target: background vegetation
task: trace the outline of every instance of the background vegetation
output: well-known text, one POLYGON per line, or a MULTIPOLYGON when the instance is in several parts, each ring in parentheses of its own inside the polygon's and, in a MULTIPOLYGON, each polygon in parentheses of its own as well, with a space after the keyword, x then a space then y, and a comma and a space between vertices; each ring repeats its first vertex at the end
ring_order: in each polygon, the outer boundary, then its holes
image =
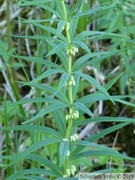
MULTIPOLYGON (((115 0, 111 2, 102 0, 86 0, 83 5, 82 10, 85 16, 79 16, 78 22, 75 31, 75 37, 79 34, 87 31, 91 31, 91 36, 88 35, 83 39, 87 46, 82 45, 78 52, 74 55, 73 64, 78 59, 86 54, 89 50, 93 53, 90 60, 94 62, 90 64, 88 60, 82 65, 83 73, 92 77, 100 84, 106 88, 115 102, 115 106, 109 99, 96 99, 90 108, 96 118, 92 123, 87 122, 83 123, 83 120, 88 119, 89 115, 86 112, 82 114, 81 118, 78 123, 77 133, 80 140, 92 137, 103 130, 107 129, 111 133, 96 141, 97 144, 102 144, 109 147, 113 147, 121 153, 129 156, 135 158, 134 149, 135 151, 135 126, 133 120, 135 116, 134 108, 135 80, 135 4, 134 0, 115 0), (120 123, 117 120, 113 121, 113 118, 104 123, 102 119, 103 116, 110 117, 121 117, 123 122, 125 117, 133 121, 125 126, 113 132, 108 129, 120 123), (113 85, 109 86, 109 82, 112 82, 115 77, 117 81, 113 85), (96 7, 101 9, 95 12, 96 7), (109 88, 104 85, 108 84, 109 88)), ((49 69, 52 64, 48 65, 39 63, 36 59, 23 59, 22 56, 33 57, 44 59, 47 54, 55 47, 50 43, 52 37, 55 38, 57 37, 50 31, 32 23, 32 20, 44 20, 39 23, 44 26, 53 28, 61 31, 61 27, 55 19, 57 18, 55 13, 51 12, 46 8, 39 4, 35 6, 30 5, 24 6, 16 6, 21 2, 16 0, 8 1, 0 1, 0 33, 1 37, 0 42, 0 99, 1 105, 8 105, 0 107, 0 127, 7 127, 20 125, 25 121, 31 118, 37 114, 44 108, 48 108, 50 102, 32 101, 33 98, 44 97, 45 89, 37 88, 37 86, 29 84, 21 85, 21 82, 29 82, 39 77, 36 82, 40 84, 46 84, 56 89, 58 88, 61 76, 59 68, 54 74, 39 76, 49 69), (24 102, 13 105, 10 103, 25 99, 28 104, 24 102), (36 38, 31 38, 34 34, 36 38), (51 18, 51 21, 46 20, 51 18), (42 35, 42 38, 37 38, 42 35), (14 36, 5 35, 10 34, 14 36)), ((12 168, 5 166, 11 163, 14 156, 10 157, 9 155, 15 155, 23 151, 31 145, 47 138, 51 138, 51 135, 34 131, 24 131, 20 129, 16 131, 8 129, 6 131, 2 130, 1 135, 0 148, 1 156, 0 163, 1 173, 0 178, 3 179, 7 178, 11 175, 24 169, 39 167, 44 168, 44 162, 32 161, 32 156, 24 161, 16 162, 15 167, 12 168)), ((116 157, 102 156, 84 157, 73 161, 77 169, 76 178, 79 172, 93 172, 99 170, 111 168, 116 168, 116 172, 134 172, 135 166, 135 162, 131 160, 124 160, 116 157)), ((76 99, 92 94, 95 99, 96 97, 97 88, 81 78, 76 99)), ((56 113, 48 112, 46 116, 40 117, 40 121, 36 120, 31 125, 45 126, 57 130, 59 125, 55 121, 56 113)), ((50 144, 46 150, 42 149, 37 149, 35 153, 55 162, 54 154, 59 150, 56 144, 50 144)), ((57 53, 52 53, 47 58, 48 61, 56 64, 60 67, 66 66, 61 60, 57 53)), ((70 9, 74 10, 72 16, 76 15, 77 8, 73 9, 78 2, 74 0, 65 2, 69 15, 70 9)), ((47 1, 46 6, 51 8, 59 12, 60 10, 56 9, 52 1, 47 1)), ((47 174, 44 178, 53 179, 53 175, 47 174)), ((89 151, 89 147, 85 148, 89 151)), ((32 179, 32 176, 27 178, 32 179)))

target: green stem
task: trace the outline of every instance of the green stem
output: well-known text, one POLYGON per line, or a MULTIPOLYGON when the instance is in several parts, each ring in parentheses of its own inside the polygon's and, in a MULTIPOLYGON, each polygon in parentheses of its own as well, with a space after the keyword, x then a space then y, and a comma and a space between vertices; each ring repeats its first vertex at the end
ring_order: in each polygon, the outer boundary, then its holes
POLYGON ((67 21, 67 14, 65 5, 64 0, 61 1, 61 2, 64 15, 64 20, 67 21))
MULTIPOLYGON (((68 125, 66 133, 66 139, 69 139, 72 127, 72 119, 69 119, 68 121, 68 125)), ((72 71, 72 55, 68 54, 68 72, 70 75, 71 77, 72 71)), ((70 103, 69 110, 73 102, 72 91, 72 86, 70 86, 72 85, 68 86, 68 98, 70 103)), ((63 0, 61 2, 63 11, 64 19, 67 23, 68 22, 67 18, 67 14, 65 4, 63 0)), ((70 29, 66 29, 66 37, 69 45, 70 43, 71 45, 71 40, 69 30, 70 29)), ((64 165, 64 174, 66 174, 66 170, 68 167, 68 156, 65 160, 64 165)))
POLYGON ((68 122, 68 125, 66 135, 67 140, 69 138, 72 126, 72 120, 71 118, 68 122))
MULTIPOLYGON (((70 55, 68 55, 68 72, 71 76, 72 70, 72 56, 70 55)), ((74 103, 73 102, 72 91, 72 86, 68 86, 68 95, 70 104, 74 103)))
POLYGON ((66 35, 69 45, 71 42, 69 31, 66 31, 66 35))
POLYGON ((71 74, 72 72, 72 56, 70 55, 68 55, 68 73, 71 74))

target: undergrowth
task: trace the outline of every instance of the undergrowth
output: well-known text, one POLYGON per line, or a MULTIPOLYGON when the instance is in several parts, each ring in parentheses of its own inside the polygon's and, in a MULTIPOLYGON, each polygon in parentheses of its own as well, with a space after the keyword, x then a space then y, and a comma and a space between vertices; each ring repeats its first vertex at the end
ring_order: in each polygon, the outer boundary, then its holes
MULTIPOLYGON (((59 180, 66 179, 79 179, 79 173, 85 172, 90 173, 125 172, 126 168, 122 166, 124 160, 135 161, 134 157, 130 157, 125 154, 119 152, 115 146, 117 139, 117 135, 114 139, 114 142, 110 142, 112 147, 99 144, 98 141, 107 135, 115 131, 119 132, 120 129, 134 122, 133 116, 122 116, 122 114, 111 116, 103 112, 104 104, 108 103, 111 108, 117 110, 116 105, 119 103, 121 107, 130 107, 131 112, 135 106, 134 103, 134 44, 134 25, 133 28, 135 6, 134 1, 120 1, 106 2, 88 1, 86 2, 81 0, 69 2, 62 0, 36 0, 32 1, 22 0, 15 4, 16 9, 24 11, 31 10, 26 16, 19 16, 14 22, 15 29, 18 25, 24 28, 25 33, 19 32, 11 33, 12 29, 8 29, 7 33, 4 33, 8 41, 1 40, 1 71, 6 83, 5 87, 7 93, 4 94, 0 111, 1 115, 2 133, 2 137, 5 142, 1 151, 1 168, 2 174, 1 178, 7 180, 24 179, 36 180, 55 179, 59 180), (104 122, 113 124, 100 131, 93 132, 93 127, 104 122), (101 165, 106 163, 106 167, 98 167, 94 162, 97 158, 101 165), (21 52, 20 46, 24 39, 27 47, 21 52), (18 47, 13 48, 12 43, 12 37, 14 40, 14 44, 17 43, 18 47), (115 93, 108 94, 116 86, 115 93), (21 71, 20 76, 17 74, 21 71)), ((7 26, 11 23, 10 17, 8 13, 7 18, 7 26)), ((11 5, 7 3, 7 14, 11 5)))

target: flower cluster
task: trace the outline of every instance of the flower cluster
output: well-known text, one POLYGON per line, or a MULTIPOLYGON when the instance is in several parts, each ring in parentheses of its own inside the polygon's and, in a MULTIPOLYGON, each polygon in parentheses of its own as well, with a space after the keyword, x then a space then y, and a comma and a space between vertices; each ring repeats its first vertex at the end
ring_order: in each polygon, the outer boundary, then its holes
POLYGON ((76 171, 76 168, 73 164, 70 169, 66 169, 66 174, 62 177, 65 178, 70 177, 72 175, 73 177, 76 171))
POLYGON ((76 134, 72 134, 74 135, 70 136, 70 140, 73 141, 79 140, 78 139, 78 135, 76 134))
POLYGON ((70 23, 68 22, 63 26, 62 30, 66 29, 64 30, 68 31, 70 28, 70 23))
POLYGON ((70 140, 66 138, 61 139, 65 142, 68 142, 70 140))
POLYGON ((74 47, 73 44, 69 44, 66 48, 67 55, 71 55, 74 56, 76 52, 77 53, 78 52, 78 48, 74 47))
POLYGON ((68 21, 65 25, 65 29, 67 32, 70 28, 70 23, 68 21))
POLYGON ((75 81, 73 76, 71 76, 69 80, 65 85, 66 86, 75 86, 75 81))
MULTIPOLYGON (((78 140, 78 135, 76 134, 72 134, 74 135, 70 136, 70 141, 74 141, 78 140)), ((69 142, 69 139, 65 138, 63 138, 64 143, 65 142, 69 142)))
POLYGON ((67 121, 70 119, 75 119, 79 118, 79 112, 76 110, 74 110, 70 109, 69 111, 69 115, 68 113, 65 118, 66 118, 66 122, 67 121))

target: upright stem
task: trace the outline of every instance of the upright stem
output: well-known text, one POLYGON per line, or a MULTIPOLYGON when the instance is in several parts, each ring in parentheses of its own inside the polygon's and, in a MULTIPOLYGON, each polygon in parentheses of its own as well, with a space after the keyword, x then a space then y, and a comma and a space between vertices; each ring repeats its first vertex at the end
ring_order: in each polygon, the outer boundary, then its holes
MULTIPOLYGON (((72 74, 72 55, 70 54, 68 54, 68 73, 70 74, 70 78, 72 74)), ((72 125, 72 119, 71 117, 68 121, 68 125, 66 133, 66 139, 69 139, 71 131, 72 125)), ((70 109, 73 102, 72 91, 72 86, 68 86, 68 97, 70 104, 69 109, 70 109)), ((67 23, 69 23, 67 18, 67 14, 65 5, 64 0, 61 1, 63 11, 64 19, 67 23)), ((69 45, 71 44, 71 40, 69 30, 70 29, 66 28, 66 37, 69 45)), ((64 174, 66 174, 66 170, 68 167, 68 157, 67 157, 64 164, 64 174)))
MULTIPOLYGON (((70 55, 68 55, 68 72, 71 76, 72 70, 72 56, 70 55)), ((73 102, 72 93, 72 86, 68 86, 68 95, 70 104, 74 103, 73 102)))
POLYGON ((64 15, 64 20, 67 21, 67 14, 65 5, 64 0, 61 0, 62 7, 64 15))

